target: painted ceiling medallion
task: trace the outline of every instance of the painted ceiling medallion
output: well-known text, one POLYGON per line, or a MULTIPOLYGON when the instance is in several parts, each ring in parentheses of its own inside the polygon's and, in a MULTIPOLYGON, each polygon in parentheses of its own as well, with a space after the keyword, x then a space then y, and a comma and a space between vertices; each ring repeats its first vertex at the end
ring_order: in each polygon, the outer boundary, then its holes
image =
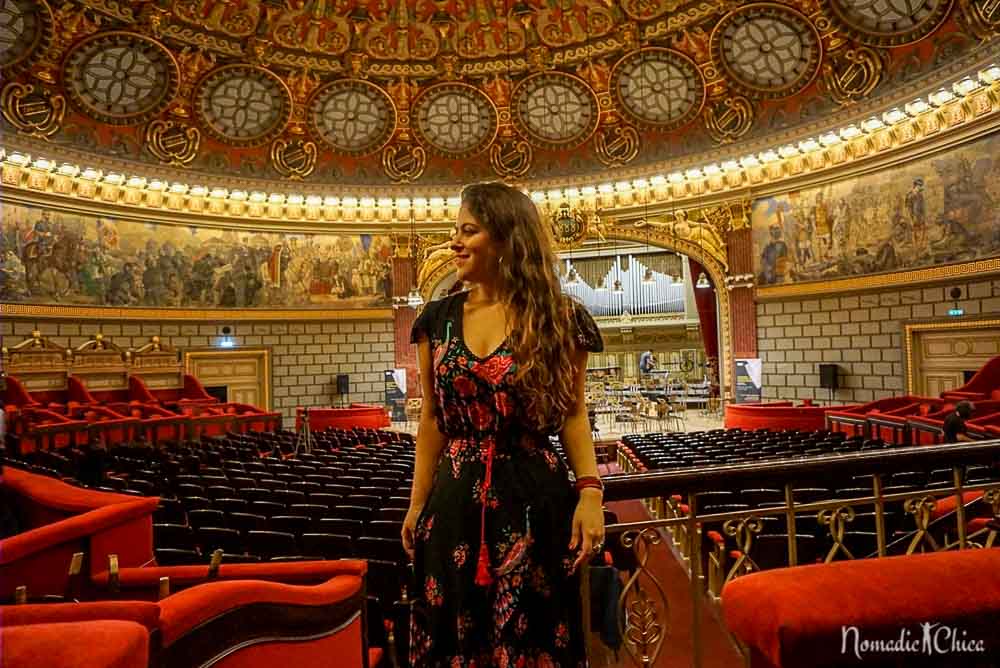
POLYGON ((729 76, 732 87, 749 96, 778 98, 791 95, 805 88, 817 74, 822 53, 822 48, 819 35, 812 23, 802 14, 785 6, 768 3, 756 3, 741 7, 727 15, 717 24, 711 35, 711 52, 716 62, 729 76))
POLYGON ((665 48, 652 47, 638 50, 626 55, 614 65, 611 75, 610 86, 619 109, 634 123, 663 131, 677 128, 689 122, 699 114, 705 101, 705 87, 703 77, 694 62, 684 54, 665 48))
POLYGON ((62 76, 65 87, 72 102, 87 115, 104 122, 119 125, 137 124, 153 118, 169 105, 177 91, 179 80, 178 66, 170 52, 159 42, 138 34, 121 31, 110 31, 95 34, 77 43, 66 58, 62 76))
POLYGON ((414 132, 418 140, 440 155, 451 158, 464 158, 479 153, 492 143, 498 129, 498 112, 492 101, 480 90, 470 85, 454 82, 448 82, 429 87, 415 100, 411 112, 414 132))
POLYGON ((290 92, 278 76, 263 68, 244 64, 235 64, 221 67, 209 72, 198 85, 195 95, 197 113, 206 131, 216 139, 234 146, 254 146, 262 144, 282 131, 289 119, 292 105, 290 92))
POLYGON ((48 6, 43 2, 36 0, 0 0, 0 67, 6 72, 25 70, 47 49, 52 37, 52 15, 48 6))
POLYGON ((372 83, 358 79, 341 79, 330 83, 317 91, 308 105, 310 111, 308 118, 313 134, 336 152, 347 155, 361 155, 378 151, 389 141, 395 129, 397 116, 395 106, 387 93, 372 83))
POLYGON ((822 0, 827 14, 831 16, 848 36, 868 46, 892 47, 917 41, 934 31, 948 15, 954 0, 822 0))
POLYGON ((511 100, 512 119, 519 130, 539 147, 550 149, 572 148, 586 141, 593 133, 599 121, 599 103, 596 95, 584 81, 572 75, 554 71, 531 75, 522 81, 513 92, 511 100))

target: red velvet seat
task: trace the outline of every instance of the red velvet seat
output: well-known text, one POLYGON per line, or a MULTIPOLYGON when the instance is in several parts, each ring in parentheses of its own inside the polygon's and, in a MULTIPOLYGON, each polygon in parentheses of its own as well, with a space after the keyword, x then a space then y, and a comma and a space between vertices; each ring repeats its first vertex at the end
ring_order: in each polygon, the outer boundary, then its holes
POLYGON ((995 620, 1000 612, 1000 549, 985 549, 838 562, 774 570, 736 578, 726 585, 722 593, 723 618, 730 631, 751 650, 751 665, 757 668, 819 668, 825 666, 861 665, 868 666, 907 665, 906 658, 894 653, 865 655, 863 664, 856 661, 853 655, 842 653, 843 627, 857 627, 864 639, 897 639, 905 628, 920 642, 921 623, 929 621, 962 629, 969 639, 984 639, 991 644, 994 659, 997 653, 995 620))
POLYGON ((13 626, 5 621, 4 626, 0 630, 0 665, 13 667, 43 666, 47 668, 147 668, 150 654, 148 629, 136 622, 113 620, 106 620, 66 623, 37 624, 29 626, 13 626))

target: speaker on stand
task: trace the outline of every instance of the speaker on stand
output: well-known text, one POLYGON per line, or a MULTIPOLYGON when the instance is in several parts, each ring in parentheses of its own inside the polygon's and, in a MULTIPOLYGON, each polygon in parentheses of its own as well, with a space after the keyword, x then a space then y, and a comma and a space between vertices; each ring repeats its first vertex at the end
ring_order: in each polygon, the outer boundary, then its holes
POLYGON ((335 395, 340 397, 340 405, 343 407, 347 398, 350 393, 349 380, 349 374, 337 374, 335 378, 334 393, 335 395))
POLYGON ((835 364, 819 364, 820 382, 821 387, 829 390, 830 394, 830 403, 832 406, 833 400, 834 392, 839 386, 839 367, 835 364))

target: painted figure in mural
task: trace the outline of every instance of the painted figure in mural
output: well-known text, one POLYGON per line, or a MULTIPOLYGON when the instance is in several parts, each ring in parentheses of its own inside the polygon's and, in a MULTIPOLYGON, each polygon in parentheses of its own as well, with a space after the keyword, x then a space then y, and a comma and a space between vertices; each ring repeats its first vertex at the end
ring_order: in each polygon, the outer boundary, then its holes
POLYGON ((818 260, 827 260, 830 256, 832 244, 832 222, 830 212, 822 191, 818 191, 816 197, 813 212, 813 255, 818 260))
MULTIPOLYGON (((784 283, 786 273, 788 269, 788 248, 782 237, 783 232, 782 226, 779 222, 772 225, 770 229, 771 235, 771 242, 765 247, 761 257, 761 269, 760 282, 766 284, 784 283)), ((779 221, 781 220, 779 209, 779 221)))
POLYGON ((836 182, 817 188, 761 200, 752 222, 757 275, 778 281, 816 281, 973 260, 1000 254, 1000 216, 994 207, 1000 196, 1000 160, 995 158, 1000 148, 1000 134, 947 153, 892 170, 836 182), (779 224, 789 247, 788 270, 782 280, 774 269, 774 224, 779 224))
POLYGON ((23 300, 29 298, 24 264, 13 250, 6 250, 0 258, 0 299, 12 301, 23 300))
POLYGON ((329 305, 344 301, 343 307, 369 307, 391 302, 391 245, 384 236, 283 235, 270 232, 241 233, 236 231, 122 222, 106 218, 90 218, 12 205, 3 207, 0 234, 0 285, 4 299, 68 304, 141 305, 153 307, 216 306, 247 308, 275 305, 286 306, 329 305), (325 275, 321 286, 314 280, 325 275))
POLYGON ((906 209, 909 215, 912 232, 912 240, 914 248, 918 252, 924 251, 928 248, 927 231, 927 213, 924 195, 924 178, 913 179, 912 187, 906 195, 905 202, 906 209))
POLYGON ((796 259, 800 266, 805 265, 814 259, 812 251, 812 241, 813 233, 811 221, 806 215, 803 207, 797 207, 794 218, 795 242, 796 259))

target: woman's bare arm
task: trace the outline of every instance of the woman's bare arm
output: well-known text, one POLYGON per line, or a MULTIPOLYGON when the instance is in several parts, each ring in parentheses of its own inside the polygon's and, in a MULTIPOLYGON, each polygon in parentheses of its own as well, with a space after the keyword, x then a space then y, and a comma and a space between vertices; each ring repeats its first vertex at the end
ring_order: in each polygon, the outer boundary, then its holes
POLYGON ((439 429, 436 417, 436 396, 434 390, 434 374, 432 356, 429 342, 425 339, 418 343, 418 362, 423 399, 416 443, 414 477, 410 502, 411 508, 422 508, 428 498, 439 456, 444 446, 446 439, 439 429))

